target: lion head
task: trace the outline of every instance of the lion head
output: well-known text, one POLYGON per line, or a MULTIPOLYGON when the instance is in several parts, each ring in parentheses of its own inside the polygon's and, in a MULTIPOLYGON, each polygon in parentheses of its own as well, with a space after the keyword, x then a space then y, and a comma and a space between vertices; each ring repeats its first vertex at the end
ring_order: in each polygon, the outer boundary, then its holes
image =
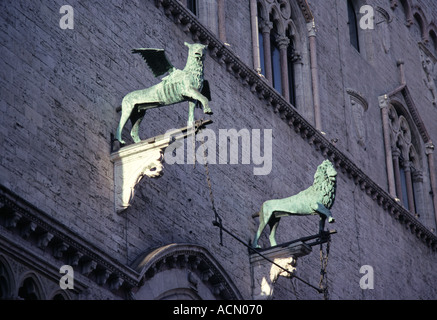
POLYGON ((313 187, 317 190, 321 192, 322 198, 321 202, 328 210, 333 206, 335 198, 336 186, 336 179, 337 173, 333 165, 329 160, 324 160, 318 167, 314 176, 314 180, 313 187))

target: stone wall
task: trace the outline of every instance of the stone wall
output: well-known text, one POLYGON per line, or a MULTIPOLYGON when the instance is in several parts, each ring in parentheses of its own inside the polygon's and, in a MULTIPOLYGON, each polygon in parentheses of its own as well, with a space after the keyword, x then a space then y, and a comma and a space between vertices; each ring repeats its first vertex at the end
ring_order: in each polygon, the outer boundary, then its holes
MULTIPOLYGON (((0 183, 51 216, 119 262, 130 266, 143 253, 171 243, 194 243, 207 248, 230 276, 244 299, 251 299, 251 285, 248 249, 225 233, 220 246, 219 229, 211 225, 214 218, 204 166, 200 164, 164 164, 164 175, 158 179, 144 178, 138 186, 131 208, 118 215, 114 209, 113 165, 110 160, 111 136, 118 124, 119 114, 115 111, 126 93, 158 83, 141 57, 130 53, 131 48, 144 47, 165 48, 169 60, 178 68, 183 68, 188 51, 183 41, 193 42, 192 35, 151 1, 113 1, 102 3, 74 2, 74 30, 64 30, 59 27, 59 1, 2 1, 1 6, 0 88, 1 136, 0 183)), ((323 124, 327 139, 339 139, 334 146, 383 189, 387 190, 383 138, 378 96, 396 88, 401 83, 396 59, 405 60, 406 78, 431 138, 437 135, 435 108, 430 104, 427 90, 421 83, 423 77, 414 32, 410 34, 399 5, 393 12, 388 1, 377 2, 394 17, 389 26, 392 47, 387 54, 381 52, 379 32, 370 33, 365 56, 353 51, 348 41, 346 6, 336 1, 310 3, 316 20, 323 124), (366 144, 360 147, 354 139, 347 87, 362 93, 370 106, 364 115, 366 144)), ((330 249, 328 275, 330 298, 337 299, 435 299, 437 278, 432 271, 436 260, 435 252, 356 184, 344 167, 339 167, 337 198, 332 211, 336 219, 335 230, 330 249), (373 266, 375 274, 375 290, 362 290, 359 286, 361 265, 373 266)), ((205 77, 210 83, 212 95, 213 123, 207 127, 218 134, 220 129, 272 129, 272 169, 269 175, 253 175, 254 164, 210 164, 209 168, 215 205, 225 227, 246 243, 251 242, 259 221, 251 217, 266 200, 290 196, 311 185, 316 168, 326 156, 299 133, 278 113, 213 56, 208 54, 205 63, 205 77)), ((228 49, 251 68, 250 15, 248 4, 236 11, 237 2, 226 1, 228 49)), ((140 133, 141 138, 148 138, 187 125, 188 103, 147 111, 140 133)), ((316 233, 318 229, 318 217, 283 218, 278 229, 278 243, 316 233)), ((275 299, 322 299, 321 295, 297 280, 280 279, 275 290, 275 299)), ((320 276, 319 247, 314 247, 311 254, 298 260, 296 274, 316 286, 320 276)), ((436 12, 435 4, 420 3, 425 12, 436 12)), ((102 298, 101 293, 91 293, 86 298, 102 298)), ((196 118, 209 118, 196 109, 196 118)), ((265 234, 260 244, 269 246, 265 234)), ((122 136, 129 137, 126 129, 122 136)))

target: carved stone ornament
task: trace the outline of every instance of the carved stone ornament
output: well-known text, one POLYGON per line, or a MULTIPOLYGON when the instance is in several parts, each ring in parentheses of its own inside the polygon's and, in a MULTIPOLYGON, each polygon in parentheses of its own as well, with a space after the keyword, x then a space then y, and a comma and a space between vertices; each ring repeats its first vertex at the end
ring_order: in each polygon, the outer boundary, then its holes
POLYGON ((159 177, 162 173, 163 167, 162 162, 163 149, 170 144, 170 137, 157 142, 151 143, 147 140, 134 145, 123 148, 111 155, 111 160, 114 164, 115 198, 115 209, 118 214, 129 207, 134 196, 134 191, 135 187, 144 176, 153 177, 159 177))
POLYGON ((256 300, 267 300, 273 298, 273 293, 274 285, 280 276, 288 278, 292 277, 296 269, 297 258, 310 254, 312 250, 310 246, 302 242, 298 242, 292 244, 287 247, 277 247, 266 250, 261 253, 275 263, 273 264, 261 256, 255 253, 250 256, 252 283, 252 298, 256 300))
POLYGON ((351 113, 352 118, 355 130, 354 132, 356 141, 360 146, 365 147, 366 143, 366 134, 365 113, 368 109, 368 103, 362 94, 352 89, 349 88, 345 90, 348 94, 350 99, 351 113))
POLYGON ((434 107, 437 107, 437 87, 435 81, 437 74, 437 64, 434 58, 424 46, 421 46, 422 52, 421 54, 422 66, 425 74, 424 83, 429 90, 431 94, 432 98, 432 103, 434 107))

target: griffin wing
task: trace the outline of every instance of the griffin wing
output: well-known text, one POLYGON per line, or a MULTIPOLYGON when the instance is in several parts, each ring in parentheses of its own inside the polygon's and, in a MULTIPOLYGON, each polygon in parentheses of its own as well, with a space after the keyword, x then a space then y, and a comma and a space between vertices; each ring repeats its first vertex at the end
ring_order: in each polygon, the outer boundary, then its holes
POLYGON ((142 56, 146 63, 153 73, 155 77, 165 74, 167 72, 171 71, 174 67, 168 60, 163 49, 145 48, 139 48, 137 49, 133 49, 131 53, 138 53, 142 56))

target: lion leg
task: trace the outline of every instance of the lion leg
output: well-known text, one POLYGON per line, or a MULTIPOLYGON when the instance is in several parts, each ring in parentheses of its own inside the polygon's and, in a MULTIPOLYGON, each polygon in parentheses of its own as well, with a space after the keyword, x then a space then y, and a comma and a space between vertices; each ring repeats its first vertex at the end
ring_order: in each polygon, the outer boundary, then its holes
POLYGON ((310 207, 312 208, 312 209, 319 214, 319 215, 324 216, 325 220, 327 218, 329 223, 334 223, 335 221, 330 210, 320 203, 316 203, 310 207))
POLYGON ((253 241, 252 243, 252 247, 256 248, 260 248, 259 244, 258 243, 260 237, 266 225, 267 224, 263 223, 260 221, 259 227, 257 231, 253 241))
POLYGON ((191 101, 189 101, 189 108, 188 119, 187 126, 192 126, 194 123, 194 114, 196 103, 191 101))
POLYGON ((320 217, 319 226, 319 232, 320 234, 324 231, 325 227, 325 225, 326 217, 321 215, 320 217))
POLYGON ((264 212, 262 207, 259 213, 259 226, 252 243, 252 247, 256 248, 260 248, 260 246, 258 244, 259 239, 266 226, 267 222, 269 219, 264 216, 264 212))
POLYGON ((275 237, 276 235, 276 230, 279 224, 280 218, 276 217, 273 214, 269 222, 270 229, 270 233, 269 237, 270 243, 272 247, 277 245, 275 237))

